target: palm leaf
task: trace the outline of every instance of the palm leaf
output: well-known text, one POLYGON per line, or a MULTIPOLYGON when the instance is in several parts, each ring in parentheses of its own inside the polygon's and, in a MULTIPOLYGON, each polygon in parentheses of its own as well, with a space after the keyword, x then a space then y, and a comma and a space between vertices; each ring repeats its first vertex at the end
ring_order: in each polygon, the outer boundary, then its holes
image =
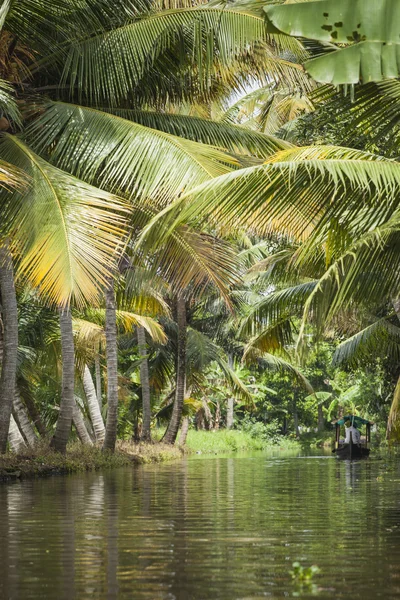
POLYGON ((278 356, 268 353, 263 353, 260 357, 260 361, 262 365, 269 369, 290 375, 302 385, 306 391, 310 394, 314 393, 312 386, 308 380, 299 369, 288 361, 278 356))
MULTIPOLYGON (((62 83, 70 86, 71 92, 77 87, 91 102, 100 103, 105 97, 116 107, 122 99, 126 99, 145 74, 166 51, 176 47, 177 66, 181 69, 190 65, 196 69, 200 82, 208 82, 216 67, 222 72, 244 53, 248 55, 254 44, 269 41, 262 16, 237 8, 217 7, 200 5, 196 7, 177 9, 149 15, 144 18, 127 23, 123 26, 88 38, 71 45, 66 56, 62 55, 63 76, 62 83)), ((271 43, 280 44, 284 48, 301 50, 301 45, 296 42, 285 40, 284 36, 276 36, 271 43)), ((164 66, 168 70, 168 60, 164 66)))
MULTIPOLYGON (((158 344, 165 344, 167 339, 162 326, 152 318, 127 311, 116 310, 117 326, 121 333, 129 333, 138 326, 144 327, 154 342, 158 344)), ((74 328, 79 338, 85 341, 86 345, 97 347, 100 341, 105 342, 105 336, 104 328, 105 324, 105 311, 102 309, 92 309, 88 316, 91 316, 96 321, 73 317, 74 328)))
POLYGON ((389 354, 393 360, 398 360, 400 353, 400 328, 393 324, 386 317, 377 320, 338 345, 335 351, 332 361, 334 365, 345 364, 355 365, 364 359, 380 354, 385 355, 389 354))
POLYGON ((278 150, 289 147, 289 144, 271 136, 251 131, 237 125, 190 116, 147 111, 141 111, 125 109, 115 109, 110 112, 125 119, 133 121, 151 129, 162 131, 169 134, 216 147, 235 154, 251 154, 261 158, 266 158, 278 150))
POLYGON ((185 190, 199 183, 227 172, 238 165, 237 161, 219 150, 126 120, 114 115, 75 105, 57 102, 48 104, 46 112, 35 121, 29 132, 29 139, 35 148, 42 152, 48 149, 51 153, 51 159, 58 166, 91 183, 96 181, 100 186, 130 194, 156 198, 163 201, 175 198, 185 190))
POLYGON ((262 235, 276 229, 302 240, 308 238, 312 231, 322 232, 325 240, 331 223, 336 230, 343 219, 351 225, 352 235, 357 235, 374 225, 384 222, 397 206, 397 193, 400 182, 400 163, 366 152, 333 146, 315 146, 317 147, 294 148, 278 152, 261 165, 229 173, 199 186, 159 214, 142 235, 146 235, 157 219, 162 219, 165 236, 180 222, 188 222, 202 214, 208 221, 211 217, 221 224, 230 223, 233 218, 237 224, 253 228, 262 235))
POLYGON ((0 144, 1 156, 27 174, 32 184, 24 191, 3 192, 2 196, 4 232, 11 234, 14 252, 19 256, 18 273, 24 276, 50 300, 58 305, 68 303, 72 296, 81 304, 86 300, 95 301, 99 291, 114 267, 114 259, 121 244, 128 208, 122 201, 107 193, 91 186, 54 167, 35 154, 17 137, 5 136, 0 144))

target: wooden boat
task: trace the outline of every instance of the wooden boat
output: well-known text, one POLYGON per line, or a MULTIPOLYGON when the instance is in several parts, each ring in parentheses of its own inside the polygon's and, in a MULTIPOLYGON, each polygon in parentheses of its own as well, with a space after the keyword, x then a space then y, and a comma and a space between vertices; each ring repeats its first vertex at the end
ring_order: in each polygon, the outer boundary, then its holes
POLYGON ((331 423, 335 425, 335 446, 332 452, 336 453, 337 458, 344 460, 357 460, 367 458, 370 453, 371 430, 372 422, 355 415, 347 415, 331 423), (361 443, 353 443, 352 434, 350 431, 350 443, 341 443, 340 436, 341 426, 345 426, 346 421, 356 425, 359 430, 363 424, 366 428, 364 440, 361 438, 361 443))

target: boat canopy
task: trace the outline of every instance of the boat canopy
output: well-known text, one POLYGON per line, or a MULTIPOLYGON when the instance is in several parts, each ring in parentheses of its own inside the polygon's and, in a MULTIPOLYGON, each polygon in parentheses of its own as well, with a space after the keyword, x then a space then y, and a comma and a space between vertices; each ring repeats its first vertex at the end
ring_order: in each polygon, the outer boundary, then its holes
POLYGON ((333 421, 333 424, 342 425, 344 425, 346 421, 350 420, 352 424, 354 422, 357 426, 360 425, 366 424, 373 425, 374 423, 370 421, 359 416, 353 415, 347 415, 335 421, 333 421))

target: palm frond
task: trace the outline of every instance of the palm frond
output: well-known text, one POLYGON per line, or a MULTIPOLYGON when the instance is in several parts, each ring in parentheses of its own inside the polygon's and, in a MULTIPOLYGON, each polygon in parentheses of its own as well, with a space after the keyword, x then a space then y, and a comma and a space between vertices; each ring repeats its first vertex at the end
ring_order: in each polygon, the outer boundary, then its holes
POLYGON ((125 119, 133 121, 151 129, 163 131, 172 135, 220 148, 222 150, 236 154, 250 154, 262 158, 266 158, 278 150, 289 147, 289 144, 271 136, 249 130, 243 127, 236 125, 193 116, 163 113, 150 111, 140 111, 128 109, 102 109, 107 112, 109 111, 125 119))
POLYGON ((234 158, 212 147, 185 139, 126 120, 112 114, 70 104, 58 102, 48 104, 46 110, 33 124, 30 130, 28 139, 39 152, 49 151, 53 162, 61 168, 91 183, 96 181, 101 186, 113 191, 117 190, 133 196, 153 197, 163 201, 175 198, 185 190, 209 179, 228 172, 239 165, 234 158))
POLYGON ((0 80, 0 109, 1 113, 13 121, 16 126, 21 127, 21 117, 15 99, 12 94, 13 90, 12 86, 7 82, 1 79, 0 80))
POLYGON ((301 371, 294 365, 290 362, 278 356, 268 353, 263 353, 260 357, 260 361, 262 365, 269 369, 283 373, 289 374, 296 380, 300 383, 309 394, 315 393, 311 384, 301 371))
POLYGON ((300 332, 299 345, 301 345, 305 324, 311 315, 315 324, 320 328, 331 320, 335 314, 349 306, 351 302, 368 305, 384 302, 389 298, 398 297, 400 288, 400 274, 399 270, 400 254, 400 240, 399 215, 395 214, 388 223, 367 233, 348 248, 344 254, 331 264, 310 293, 304 306, 303 320, 300 332))
POLYGON ((330 222, 334 228, 345 219, 351 225, 354 236, 374 225, 384 222, 397 206, 397 192, 400 181, 400 164, 373 154, 351 149, 332 146, 315 146, 317 147, 293 148, 278 152, 261 165, 232 172, 200 185, 183 196, 172 205, 160 213, 156 219, 148 228, 152 227, 157 219, 162 219, 166 236, 180 222, 189 222, 200 215, 207 220, 213 219, 220 224, 231 223, 234 218, 237 225, 250 227, 262 234, 277 230, 304 240, 314 231, 321 232, 326 237, 330 222))
POLYGON ((379 355, 389 356, 394 360, 398 360, 400 355, 400 328, 395 325, 386 317, 377 320, 352 336, 339 344, 335 351, 332 361, 334 365, 347 364, 356 365, 364 359, 379 355))
POLYGON ((31 184, 25 191, 2 192, 3 219, 2 226, 7 234, 11 234, 13 249, 18 257, 18 273, 26 278, 52 302, 58 305, 68 303, 73 296, 80 305, 86 300, 96 302, 100 290, 111 273, 123 239, 128 208, 122 201, 108 193, 95 188, 54 167, 35 154, 17 137, 5 136, 0 143, 0 155, 28 175, 31 184))
POLYGON ((260 300, 255 306, 250 309, 249 314, 244 317, 241 323, 240 331, 242 335, 254 335, 255 332, 262 330, 266 327, 283 322, 290 316, 301 314, 307 299, 317 285, 317 281, 309 281, 297 285, 273 292, 260 300))
MULTIPOLYGON (((172 48, 179 50, 171 54, 181 71, 189 66, 195 70, 201 85, 207 85, 216 68, 222 72, 244 53, 248 57, 254 44, 271 41, 271 45, 289 48, 304 56, 304 51, 297 40, 291 40, 286 36, 267 36, 263 17, 237 8, 201 6, 164 11, 127 23, 121 27, 89 37, 71 45, 66 56, 61 56, 63 71, 61 83, 69 86, 73 93, 77 87, 79 95, 83 95, 99 105, 105 97, 115 106, 119 105, 121 100, 129 98, 133 89, 159 58, 172 48)), ((168 70, 168 60, 164 66, 168 70)))
POLYGON ((285 350, 286 347, 293 343, 293 326, 290 318, 285 318, 277 322, 263 327, 258 326, 259 332, 250 339, 247 343, 244 350, 243 357, 243 361, 250 361, 256 359, 260 354, 269 353, 273 354, 277 352, 283 355, 289 356, 285 350))

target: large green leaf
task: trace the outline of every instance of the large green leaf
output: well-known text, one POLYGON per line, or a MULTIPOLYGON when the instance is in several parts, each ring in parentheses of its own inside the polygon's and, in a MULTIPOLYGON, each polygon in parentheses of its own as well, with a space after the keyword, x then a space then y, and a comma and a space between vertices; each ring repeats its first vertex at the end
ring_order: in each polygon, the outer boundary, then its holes
POLYGON ((275 6, 268 6, 264 9, 270 22, 277 29, 290 35, 308 38, 332 44, 339 44, 334 51, 308 61, 304 66, 316 81, 337 84, 354 84, 360 81, 364 83, 381 80, 390 77, 398 77, 400 72, 400 3, 396 0, 382 0, 378 3, 374 0, 321 0, 323 1, 305 2, 275 6))
POLYGON ((2 192, 1 197, 3 233, 11 237, 13 250, 18 259, 18 273, 24 276, 52 302, 60 305, 68 303, 72 296, 81 304, 86 300, 95 302, 102 286, 112 271, 125 229, 125 222, 130 210, 122 201, 108 193, 95 188, 54 167, 35 154, 17 137, 7 136, 0 142, 0 156, 26 173, 29 178, 30 186, 20 191, 2 192))

